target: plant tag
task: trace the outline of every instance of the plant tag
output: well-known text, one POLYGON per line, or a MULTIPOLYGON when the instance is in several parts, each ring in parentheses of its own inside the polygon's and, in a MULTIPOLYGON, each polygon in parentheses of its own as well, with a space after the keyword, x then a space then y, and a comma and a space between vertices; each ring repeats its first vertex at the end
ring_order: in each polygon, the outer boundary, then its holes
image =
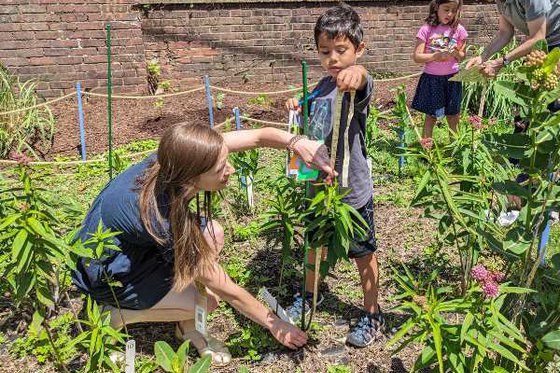
POLYGON ((295 325, 295 322, 289 317, 287 313, 282 306, 281 307, 276 299, 266 288, 262 288, 261 292, 263 299, 279 318, 285 321, 295 325))
POLYGON ((197 302, 195 306, 195 329, 204 336, 208 335, 207 334, 207 296, 206 287, 202 284, 196 281, 196 285, 198 290, 197 302))
POLYGON ((135 340, 129 340, 126 342, 125 357, 125 373, 134 373, 135 371, 135 340))
POLYGON ((205 308, 197 304, 195 307, 195 329, 200 333, 203 335, 206 335, 207 327, 206 329, 207 315, 205 308))

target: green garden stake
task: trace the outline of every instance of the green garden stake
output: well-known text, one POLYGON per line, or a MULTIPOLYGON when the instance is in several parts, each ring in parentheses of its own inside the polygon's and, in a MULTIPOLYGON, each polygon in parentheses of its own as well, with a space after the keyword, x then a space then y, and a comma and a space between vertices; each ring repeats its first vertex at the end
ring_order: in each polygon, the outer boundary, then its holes
POLYGON ((107 45, 107 59, 108 63, 107 68, 107 78, 108 82, 107 86, 108 104, 108 159, 109 177, 111 181, 113 177, 112 152, 112 83, 111 60, 111 24, 106 24, 107 37, 106 41, 107 45))
MULTIPOLYGON (((303 113, 303 134, 307 136, 308 130, 309 113, 308 102, 308 96, 307 73, 307 64, 304 60, 301 63, 302 68, 303 92, 303 105, 302 109, 303 113)), ((306 273, 308 262, 309 244, 308 239, 308 235, 306 232, 304 235, 304 246, 303 269, 303 288, 302 295, 304 304, 305 304, 306 292, 306 273)), ((301 329, 305 331, 305 307, 302 307, 301 324, 301 329)), ((305 196, 308 197, 309 195, 309 181, 305 181, 305 196)))

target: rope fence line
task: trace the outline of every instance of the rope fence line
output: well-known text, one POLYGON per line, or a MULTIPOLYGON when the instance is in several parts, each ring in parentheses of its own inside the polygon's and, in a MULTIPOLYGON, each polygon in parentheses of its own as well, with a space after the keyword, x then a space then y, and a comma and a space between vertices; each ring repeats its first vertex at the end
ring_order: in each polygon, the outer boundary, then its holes
MULTIPOLYGON (((102 162, 106 162, 108 160, 105 158, 100 158, 96 159, 92 159, 83 161, 82 160, 70 161, 36 161, 28 162, 27 165, 36 166, 41 166, 58 165, 63 166, 76 165, 96 163, 102 162)), ((149 150, 128 154, 121 156, 121 158, 132 158, 143 155, 148 154, 155 151, 156 149, 149 150)), ((18 161, 10 160, 0 160, 0 165, 14 165, 19 163, 18 161)))
MULTIPOLYGON (((141 96, 135 95, 112 95, 112 98, 124 99, 150 100, 178 96, 204 90, 205 86, 198 86, 184 91, 165 94, 141 96)), ((278 91, 262 92, 253 92, 236 90, 210 85, 213 90, 235 94, 256 96, 261 95, 272 95, 296 92, 302 89, 301 87, 278 91)), ((0 116, 3 116, 27 111, 33 109, 43 107, 66 99, 72 97, 76 94, 75 88, 72 92, 57 98, 38 104, 29 107, 16 109, 9 111, 0 113, 0 116)), ((400 77, 381 79, 374 79, 374 82, 387 82, 404 80, 421 75, 421 72, 400 77)), ((84 91, 81 94, 89 96, 106 98, 109 96, 105 93, 99 93, 84 91)), ((308 86, 311 87, 315 86, 317 83, 308 86)))
MULTIPOLYGON (((301 91, 302 87, 298 87, 290 89, 278 91, 262 92, 255 92, 243 91, 233 90, 221 87, 210 85, 210 88, 220 91, 234 94, 245 95, 250 95, 254 96, 261 95, 272 95, 288 93, 294 92, 301 91)), ((311 85, 308 86, 311 87, 315 86, 319 83, 315 83, 311 85)))
MULTIPOLYGON (((116 94, 111 95, 112 98, 125 99, 149 100, 178 96, 204 90, 204 86, 200 86, 195 88, 184 91, 166 94, 152 95, 143 96, 133 95, 114 95, 116 94)), ((107 98, 108 96, 107 94, 90 92, 83 92, 84 95, 87 95, 97 97, 107 98)))

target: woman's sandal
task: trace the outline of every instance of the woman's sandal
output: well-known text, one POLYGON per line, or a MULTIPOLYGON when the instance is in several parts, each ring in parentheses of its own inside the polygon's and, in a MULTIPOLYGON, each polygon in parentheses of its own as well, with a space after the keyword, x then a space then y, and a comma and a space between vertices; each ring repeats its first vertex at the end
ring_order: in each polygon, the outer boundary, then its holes
POLYGON ((197 348, 200 357, 211 356, 212 358, 212 363, 217 366, 227 366, 231 361, 232 357, 227 347, 222 342, 211 336, 204 336, 196 330, 194 330, 183 332, 179 324, 177 324, 175 334, 176 338, 182 341, 191 340, 191 345, 197 348), (207 346, 198 349, 192 342, 192 337, 203 339, 207 346))

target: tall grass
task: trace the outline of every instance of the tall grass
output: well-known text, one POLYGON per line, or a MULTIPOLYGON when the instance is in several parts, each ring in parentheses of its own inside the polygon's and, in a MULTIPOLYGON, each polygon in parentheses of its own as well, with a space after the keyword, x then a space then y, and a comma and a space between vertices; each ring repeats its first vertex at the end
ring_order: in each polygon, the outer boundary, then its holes
POLYGON ((37 105, 37 95, 35 91, 37 83, 32 80, 21 82, 18 76, 12 75, 6 67, 0 63, 0 158, 6 158, 10 152, 27 153, 39 159, 38 153, 45 151, 51 146, 54 132, 54 118, 49 108, 45 107, 31 109, 9 114, 1 114, 15 110, 30 107, 37 105))

